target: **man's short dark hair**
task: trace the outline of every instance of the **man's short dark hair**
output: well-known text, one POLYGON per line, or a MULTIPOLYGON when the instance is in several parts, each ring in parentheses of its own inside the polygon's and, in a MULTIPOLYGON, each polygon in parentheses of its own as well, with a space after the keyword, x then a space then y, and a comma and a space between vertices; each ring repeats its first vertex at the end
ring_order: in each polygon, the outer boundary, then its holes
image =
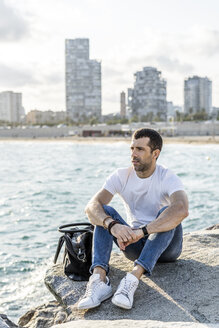
POLYGON ((163 142, 162 138, 158 132, 152 129, 143 128, 139 128, 141 129, 136 130, 133 135, 133 139, 137 139, 145 137, 148 137, 150 140, 148 145, 151 149, 151 151, 158 149, 161 151, 163 143, 163 142))

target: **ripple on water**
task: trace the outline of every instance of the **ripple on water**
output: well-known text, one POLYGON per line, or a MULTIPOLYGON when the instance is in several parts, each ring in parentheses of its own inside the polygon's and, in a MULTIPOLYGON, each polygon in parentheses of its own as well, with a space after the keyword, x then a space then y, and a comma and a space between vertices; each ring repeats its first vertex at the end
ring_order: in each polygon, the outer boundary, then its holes
MULTIPOLYGON (((58 226, 68 223, 85 221, 84 208, 88 201, 102 186, 106 178, 116 167, 127 167, 130 162, 130 156, 129 145, 124 143, 108 144, 91 144, 83 145, 68 143, 37 143, 29 142, 12 143, 0 143, 0 179, 2 188, 0 190, 1 219, 0 236, 1 245, 0 250, 0 286, 1 312, 8 314, 14 320, 31 308, 45 302, 51 298, 45 287, 43 281, 46 269, 52 262, 60 235, 57 230, 58 226)), ((165 145, 158 161, 171 169, 179 175, 184 185, 190 201, 190 216, 183 221, 184 231, 191 231, 210 226, 217 222, 219 209, 218 204, 219 176, 217 165, 219 158, 219 147, 215 145, 201 146, 183 145, 165 145)), ((112 204, 123 215, 124 211, 119 198, 115 197, 112 204)))

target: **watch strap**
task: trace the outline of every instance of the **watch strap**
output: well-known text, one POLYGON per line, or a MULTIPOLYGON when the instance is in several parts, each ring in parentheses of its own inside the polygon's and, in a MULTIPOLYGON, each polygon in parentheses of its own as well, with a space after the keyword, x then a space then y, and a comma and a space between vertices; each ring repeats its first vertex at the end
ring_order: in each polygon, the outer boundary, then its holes
POLYGON ((109 223, 108 227, 108 231, 110 234, 111 235, 112 235, 111 231, 112 227, 116 224, 120 224, 120 222, 115 220, 113 220, 113 221, 109 223))
POLYGON ((142 227, 141 228, 143 232, 145 237, 147 237, 149 234, 147 229, 147 225, 142 227))
POLYGON ((108 227, 106 224, 106 220, 110 218, 112 219, 112 217, 110 216, 106 216, 103 221, 103 225, 104 229, 106 229, 107 231, 108 227))

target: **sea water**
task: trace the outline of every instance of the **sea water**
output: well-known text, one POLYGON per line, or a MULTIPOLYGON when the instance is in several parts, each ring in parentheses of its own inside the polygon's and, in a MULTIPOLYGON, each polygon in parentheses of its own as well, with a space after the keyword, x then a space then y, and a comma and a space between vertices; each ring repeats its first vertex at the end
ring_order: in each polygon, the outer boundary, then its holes
MULTIPOLYGON (((46 302, 53 298, 44 285, 43 279, 47 269, 52 263, 60 233, 56 230, 59 225, 86 220, 84 208, 90 197, 101 188, 106 177, 118 167, 127 167, 130 163, 130 155, 129 146, 126 142, 111 143, 78 143, 51 141, 46 142, 34 141, 1 141, 0 146, 0 302, 0 313, 5 313, 13 320, 17 320, 20 316, 30 309, 46 302)), ((189 217, 184 220, 183 225, 186 232, 205 228, 218 222, 219 205, 218 204, 219 176, 218 164, 219 160, 219 145, 168 144, 164 146, 158 162, 170 168, 181 178, 189 198, 190 206, 189 217)), ((124 210, 120 200, 116 195, 111 204, 124 216, 124 210)))

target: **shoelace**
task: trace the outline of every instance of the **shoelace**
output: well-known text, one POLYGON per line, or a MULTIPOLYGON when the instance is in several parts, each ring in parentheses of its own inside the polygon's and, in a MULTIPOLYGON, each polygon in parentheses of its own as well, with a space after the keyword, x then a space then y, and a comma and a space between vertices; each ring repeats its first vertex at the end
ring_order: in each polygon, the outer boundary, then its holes
POLYGON ((124 286, 121 289, 120 291, 120 288, 116 294, 120 294, 120 293, 127 297, 129 300, 129 293, 136 285, 136 283, 135 282, 131 282, 128 284, 127 285, 127 280, 125 276, 124 286))
POLYGON ((93 282, 89 282, 87 286, 86 291, 83 298, 90 297, 92 297, 92 295, 100 284, 101 284, 101 281, 95 281, 93 282))

